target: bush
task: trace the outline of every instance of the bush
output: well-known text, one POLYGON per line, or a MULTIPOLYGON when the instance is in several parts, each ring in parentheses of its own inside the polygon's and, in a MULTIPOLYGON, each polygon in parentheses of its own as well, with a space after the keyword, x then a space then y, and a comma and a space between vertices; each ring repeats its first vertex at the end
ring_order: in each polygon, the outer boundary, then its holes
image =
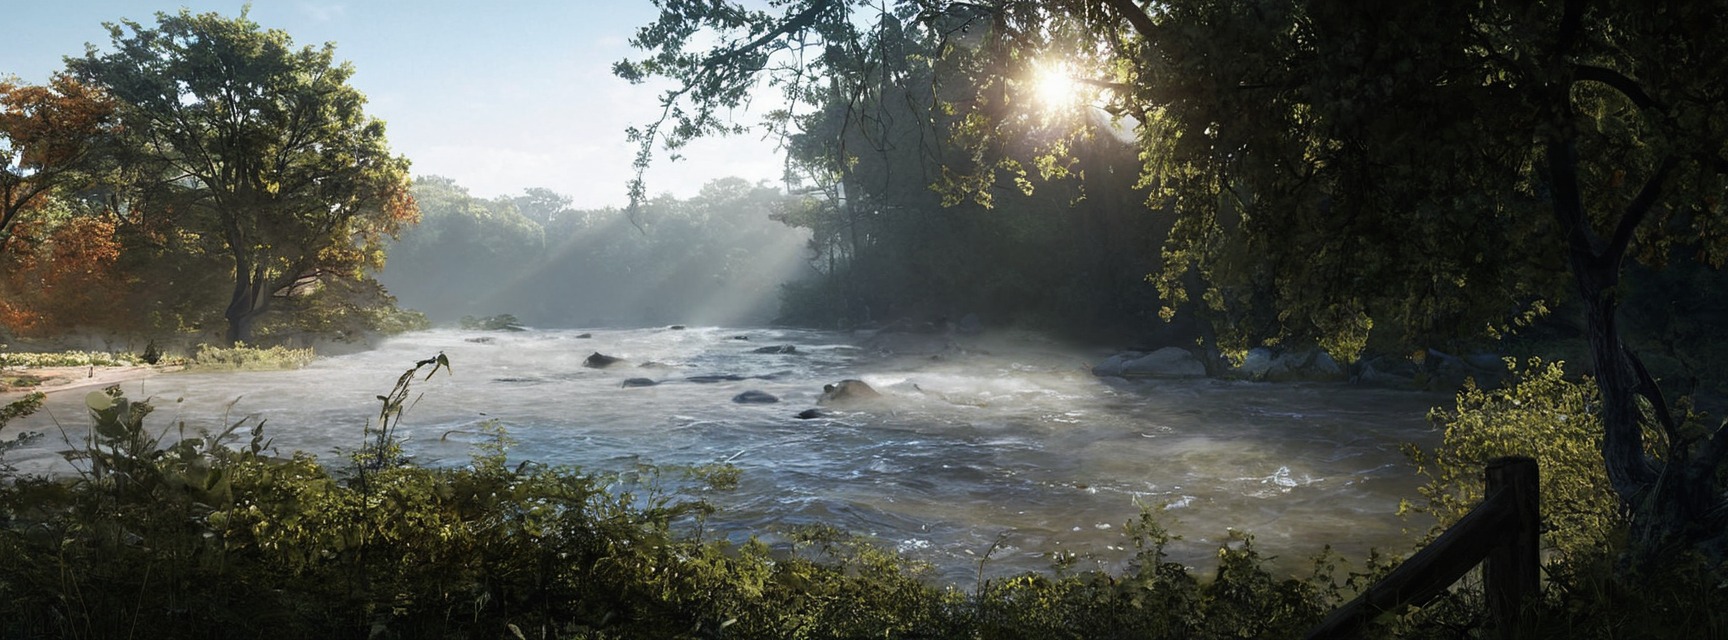
POLYGON ((1611 535, 1627 526, 1609 482, 1601 452, 1602 424, 1595 412, 1598 404, 1597 388, 1588 380, 1574 381, 1564 378, 1564 364, 1532 358, 1521 368, 1515 360, 1507 359, 1511 383, 1501 389, 1483 390, 1470 381, 1457 395, 1455 410, 1433 410, 1429 420, 1444 432, 1442 445, 1431 454, 1408 446, 1405 452, 1429 481, 1418 490, 1425 503, 1405 506, 1409 511, 1433 514, 1438 521, 1437 531, 1455 522, 1484 498, 1480 472, 1490 458, 1519 454, 1537 459, 1540 469, 1540 496, 1545 546, 1566 556, 1598 553, 1611 535))
POLYGON ((144 365, 143 359, 137 354, 75 351, 28 353, 0 353, 0 368, 81 367, 92 366, 111 367, 144 365))
POLYGON ((199 345, 197 352, 187 364, 189 369, 218 370, 246 370, 250 371, 298 369, 310 364, 316 357, 313 348, 295 349, 279 346, 265 348, 249 347, 241 343, 229 349, 205 344, 199 345))

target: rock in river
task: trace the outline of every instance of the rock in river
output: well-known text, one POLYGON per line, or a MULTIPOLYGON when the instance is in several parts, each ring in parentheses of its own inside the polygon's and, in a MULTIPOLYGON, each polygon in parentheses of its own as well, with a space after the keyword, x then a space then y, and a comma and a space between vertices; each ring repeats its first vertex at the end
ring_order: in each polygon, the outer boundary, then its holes
POLYGON ((603 369, 622 361, 620 358, 605 355, 598 352, 595 352, 587 357, 583 363, 585 367, 603 369))
POLYGON ((818 399, 818 405, 828 406, 858 402, 867 399, 880 397, 882 395, 864 382, 856 379, 847 379, 831 384, 825 385, 823 394, 818 399))
POLYGON ((771 394, 757 390, 748 390, 733 397, 733 402, 744 404, 770 404, 779 402, 779 398, 771 394))

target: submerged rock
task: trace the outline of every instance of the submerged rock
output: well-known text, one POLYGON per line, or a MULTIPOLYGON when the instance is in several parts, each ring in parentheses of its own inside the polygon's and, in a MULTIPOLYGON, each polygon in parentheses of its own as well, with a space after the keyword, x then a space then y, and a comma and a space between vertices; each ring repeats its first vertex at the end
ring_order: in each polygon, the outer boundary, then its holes
POLYGON ((819 409, 813 409, 815 408, 805 410, 795 415, 795 418, 802 420, 806 420, 825 417, 827 414, 819 409))
POLYGON ((647 378, 639 378, 630 378, 626 379, 621 383, 621 387, 627 388, 646 387, 656 386, 660 382, 647 378))
POLYGON ((757 390, 748 390, 733 397, 732 401, 736 403, 747 404, 770 404, 779 402, 779 398, 771 394, 757 390))
POLYGON ((776 346, 767 346, 758 348, 751 350, 751 353, 762 354, 798 354, 799 352, 795 345, 778 345, 776 346))
POLYGON ((747 379, 745 376, 734 374, 713 374, 709 375, 700 375, 687 377, 686 380, 690 382, 702 384, 708 384, 733 381, 739 381, 747 379))
POLYGON ((1206 369, 1203 363, 1186 349, 1175 347, 1166 347, 1148 354, 1133 351, 1116 354, 1094 366, 1093 373, 1098 376, 1133 378, 1189 378, 1206 376, 1206 369))
POLYGON ((598 352, 594 352, 584 360, 584 367, 603 369, 623 361, 619 358, 605 355, 598 352))

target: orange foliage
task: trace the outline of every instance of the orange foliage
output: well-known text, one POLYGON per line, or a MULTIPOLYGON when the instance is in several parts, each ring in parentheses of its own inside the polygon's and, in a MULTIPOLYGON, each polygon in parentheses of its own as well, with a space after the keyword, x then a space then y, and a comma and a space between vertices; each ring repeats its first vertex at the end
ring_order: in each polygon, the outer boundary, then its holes
POLYGON ((106 217, 78 217, 49 229, 35 221, 21 222, 14 228, 13 249, 3 260, 4 273, 0 281, 0 325, 19 335, 43 335, 61 332, 76 326, 123 328, 131 322, 122 300, 127 288, 125 277, 117 268, 121 250, 114 221, 106 217))
POLYGON ((0 205, 0 238, 34 201, 58 187, 79 181, 81 172, 89 170, 90 157, 100 139, 115 131, 115 103, 100 90, 65 75, 58 75, 47 86, 21 85, 0 81, 0 142, 0 205))

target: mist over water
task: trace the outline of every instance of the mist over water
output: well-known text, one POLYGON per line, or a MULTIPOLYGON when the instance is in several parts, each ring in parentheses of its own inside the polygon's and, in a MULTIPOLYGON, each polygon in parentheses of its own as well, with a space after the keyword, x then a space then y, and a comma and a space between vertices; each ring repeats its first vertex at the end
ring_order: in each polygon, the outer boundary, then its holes
MULTIPOLYGON (((455 370, 416 384, 422 398, 409 410, 402 427, 409 454, 428 465, 465 465, 485 420, 498 420, 518 442, 509 457, 600 471, 628 471, 640 464, 733 463, 742 471, 739 489, 710 496, 722 508, 709 529, 741 540, 749 531, 774 536, 794 525, 824 521, 935 564, 941 580, 971 587, 984 553, 987 576, 1047 568, 1058 550, 1088 555, 1112 569, 1129 556, 1122 530, 1143 505, 1166 509, 1163 521, 1184 539, 1175 545, 1176 561, 1205 566, 1231 528, 1252 533, 1265 552, 1297 563, 1329 544, 1350 556, 1374 547, 1402 552, 1427 522, 1404 523, 1393 514, 1419 483, 1398 450, 1401 443, 1435 444, 1423 413, 1445 397, 1331 385, 1271 384, 1202 380, 1125 382, 1091 376, 1087 356, 1025 333, 895 345, 891 354, 867 333, 696 327, 687 330, 657 329, 501 332, 429 331, 400 336, 364 353, 322 358, 306 369, 286 372, 164 375, 123 385, 129 397, 154 397, 153 430, 176 424, 212 429, 249 414, 264 419, 279 451, 304 450, 339 465, 335 452, 359 446, 363 425, 379 410, 377 400, 412 363, 443 351, 455 370), (824 383, 861 378, 885 395, 878 402, 804 421, 794 415, 815 405, 824 383), (738 404, 731 398, 749 389, 779 396, 777 404, 738 404), (603 371, 582 366, 595 351, 626 360, 603 371), (660 385, 623 389, 623 380, 642 376, 660 385), (757 347, 795 345, 795 353, 753 353, 757 347)), ((49 438, 6 459, 26 471, 66 470, 56 419, 76 441, 87 424, 81 391, 54 395, 47 410, 7 428, 45 431, 49 438)))

